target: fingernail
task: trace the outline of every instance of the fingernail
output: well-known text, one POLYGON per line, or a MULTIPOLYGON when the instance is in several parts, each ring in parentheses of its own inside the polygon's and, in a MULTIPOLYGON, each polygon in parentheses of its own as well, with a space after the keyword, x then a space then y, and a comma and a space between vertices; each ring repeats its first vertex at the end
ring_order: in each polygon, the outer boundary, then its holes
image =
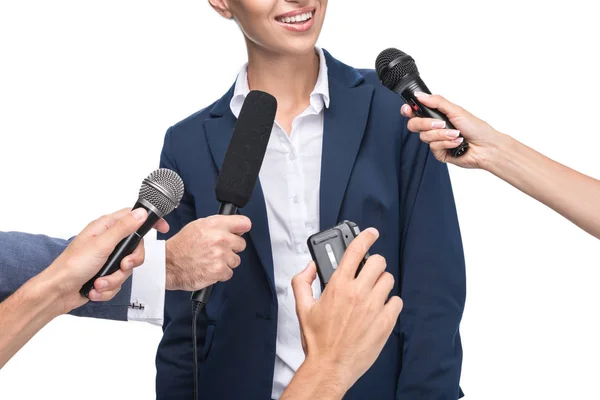
POLYGON ((433 121, 432 124, 432 128, 437 129, 442 129, 446 127, 446 122, 444 121, 433 121))
POLYGON ((105 280, 100 280, 99 282, 98 280, 98 285, 100 289, 106 289, 104 288, 108 287, 108 282, 105 280))
POLYGON ((418 91, 414 93, 415 97, 420 98, 425 98, 430 96, 429 94, 422 92, 418 91))
POLYGON ((458 138, 453 140, 452 142, 456 144, 459 144, 463 142, 464 140, 464 138, 462 137, 458 137, 458 138))
POLYGON ((401 110, 404 115, 405 113, 405 115, 410 113, 410 107, 406 104, 401 107, 401 110))
POLYGON ((379 233, 377 229, 373 228, 369 228, 365 230, 365 232, 369 232, 378 238, 379 237, 379 233))
POLYGON ((449 138, 455 139, 456 137, 457 139, 460 134, 460 131, 456 130, 455 130, 449 129, 451 130, 447 130, 446 135, 449 138))
POLYGON ((133 216, 136 220, 141 221, 145 220, 147 216, 147 213, 145 209, 141 208, 138 208, 134 210, 133 209, 132 214, 133 216))
POLYGON ((100 293, 94 289, 90 291, 88 295, 91 301, 92 300, 99 300, 101 297, 100 293))

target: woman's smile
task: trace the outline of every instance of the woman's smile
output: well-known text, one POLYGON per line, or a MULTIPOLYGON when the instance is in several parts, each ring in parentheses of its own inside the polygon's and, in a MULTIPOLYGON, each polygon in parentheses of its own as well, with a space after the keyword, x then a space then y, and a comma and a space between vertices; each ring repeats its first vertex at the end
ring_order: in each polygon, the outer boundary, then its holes
POLYGON ((275 18, 278 23, 284 28, 290 31, 295 32, 306 32, 310 30, 314 24, 314 17, 316 12, 316 8, 312 7, 307 7, 302 9, 297 10, 280 15, 275 18))

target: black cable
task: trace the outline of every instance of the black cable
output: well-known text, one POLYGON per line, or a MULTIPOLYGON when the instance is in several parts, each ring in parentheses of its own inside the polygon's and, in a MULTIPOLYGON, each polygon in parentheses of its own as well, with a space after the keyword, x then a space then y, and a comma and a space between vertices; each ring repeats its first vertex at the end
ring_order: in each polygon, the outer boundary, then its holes
POLYGON ((194 362, 193 360, 194 368, 193 367, 194 375, 194 400, 198 400, 199 393, 198 392, 198 377, 199 373, 198 368, 198 363, 197 340, 197 317, 200 311, 205 307, 205 303, 198 301, 192 301, 192 325, 193 347, 193 352, 194 362))

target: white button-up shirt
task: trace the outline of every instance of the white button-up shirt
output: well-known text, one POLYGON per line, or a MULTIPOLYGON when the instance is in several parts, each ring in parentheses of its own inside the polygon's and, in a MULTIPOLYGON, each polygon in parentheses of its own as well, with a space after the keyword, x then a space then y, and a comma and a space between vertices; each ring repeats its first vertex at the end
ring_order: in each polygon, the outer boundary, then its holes
MULTIPOLYGON (((324 109, 329 106, 329 92, 327 68, 323 51, 317 47, 316 51, 320 58, 320 67, 317 82, 311 94, 309 107, 293 120, 292 129, 289 135, 275 122, 259 177, 265 199, 273 258, 275 284, 278 303, 278 320, 275 367, 272 394, 273 399, 279 399, 305 358, 301 343, 299 324, 295 309, 295 300, 291 284, 292 278, 304 269, 311 259, 306 242, 308 237, 319 231, 319 202, 321 163, 324 122, 324 109)), ((247 76, 247 66, 244 66, 238 77, 230 107, 233 114, 238 117, 244 101, 249 91, 247 76)), ((317 280, 312 287, 316 298, 320 293, 320 284, 317 280)))

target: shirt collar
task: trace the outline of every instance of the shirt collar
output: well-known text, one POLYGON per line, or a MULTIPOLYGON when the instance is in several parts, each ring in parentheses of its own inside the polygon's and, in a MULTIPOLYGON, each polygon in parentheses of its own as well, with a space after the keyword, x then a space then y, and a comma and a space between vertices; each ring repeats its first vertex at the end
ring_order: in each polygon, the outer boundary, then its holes
MULTIPOLYGON (((320 113, 324 107, 328 108, 330 104, 328 74, 328 69, 324 52, 321 48, 316 47, 315 51, 319 57, 319 72, 317 81, 310 97, 310 104, 316 113, 320 113)), ((250 91, 247 76, 247 62, 242 68, 237 77, 234 90, 233 96, 230 102, 230 108, 235 117, 238 117, 245 99, 250 91)))

